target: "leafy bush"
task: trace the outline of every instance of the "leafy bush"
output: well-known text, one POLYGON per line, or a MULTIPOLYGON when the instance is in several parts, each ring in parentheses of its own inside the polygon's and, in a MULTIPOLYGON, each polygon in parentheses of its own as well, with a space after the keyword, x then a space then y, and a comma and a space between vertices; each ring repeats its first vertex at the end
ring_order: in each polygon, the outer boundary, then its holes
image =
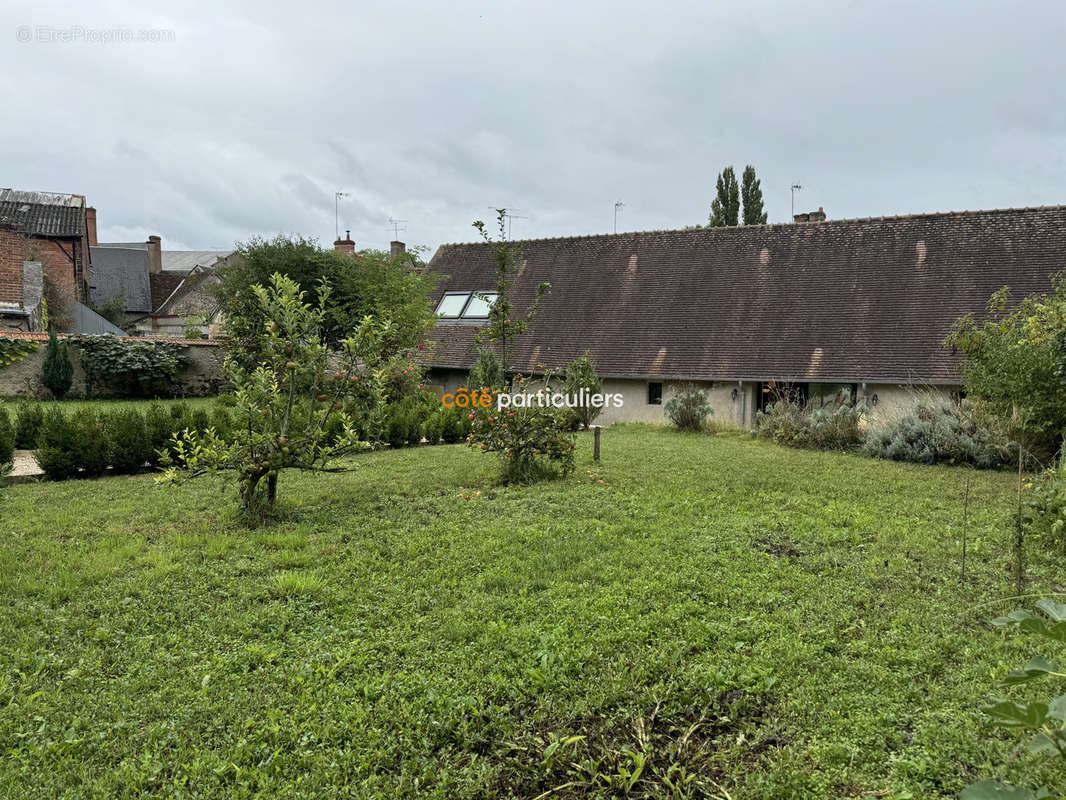
POLYGON ((44 418, 44 409, 40 404, 21 401, 17 410, 16 435, 16 448, 21 449, 33 450, 37 447, 38 437, 44 418))
POLYGON ((429 415, 423 423, 422 434, 429 445, 436 445, 440 443, 443 429, 443 417, 442 410, 438 410, 429 415))
POLYGON ((698 432, 703 428, 705 419, 713 414, 713 410, 707 400, 705 392, 694 386, 685 386, 665 404, 665 414, 680 431, 698 432))
POLYGON ((1066 550, 1066 446, 1059 454, 1058 462, 1033 481, 1032 492, 1027 504, 1026 515, 1026 527, 1035 537, 1044 539, 1048 544, 1057 545, 1061 549, 1066 550))
POLYGON ((968 396, 981 399, 1009 430, 1014 441, 1021 441, 1030 449, 1045 453, 1053 453, 1066 426, 1066 384, 1063 368, 1066 356, 1066 272, 1053 277, 1052 292, 1028 295, 1012 308, 1007 286, 994 293, 988 301, 986 314, 979 325, 971 314, 958 320, 945 343, 960 350, 964 356, 960 369, 968 396))
POLYGON ((469 418, 469 412, 464 413, 459 408, 453 407, 442 407, 439 412, 441 423, 441 440, 447 444, 454 444, 465 440, 471 431, 471 422, 469 418))
MULTIPOLYGON (((1030 734, 1029 753, 1056 758, 1066 766, 1066 693, 1052 700, 1021 703, 1001 698, 984 708, 995 725, 1030 734)), ((992 620, 992 625, 1002 628, 1015 628, 1022 632, 1038 636, 1061 647, 1066 640, 1066 604, 1043 598, 1035 604, 1041 614, 1035 615, 1025 610, 1019 609, 1006 616, 992 620)), ((1034 789, 989 780, 968 786, 960 795, 960 800, 993 800, 997 798, 1013 798, 1017 800, 1036 800, 1053 797, 1046 787, 1034 789)), ((1011 687, 1037 680, 1063 677, 1065 667, 1055 667, 1041 655, 1037 655, 1022 669, 1009 672, 1003 680, 1003 685, 1011 687)))
POLYGON ((105 471, 109 465, 111 454, 111 446, 101 416, 91 408, 84 408, 76 411, 70 416, 70 423, 74 436, 73 440, 74 448, 73 455, 75 464, 81 471, 83 477, 97 477, 105 471))
POLYGON ((68 393, 72 385, 73 377, 73 367, 69 355, 67 343, 59 341, 54 328, 49 333, 49 339, 43 364, 42 381, 43 385, 50 390, 56 398, 61 399, 68 393))
POLYGON ((186 345, 157 339, 153 340, 123 339, 108 335, 82 335, 71 339, 82 353, 82 363, 85 369, 87 393, 98 393, 103 389, 119 395, 138 396, 166 396, 174 393, 174 378, 187 364, 186 345))
POLYGON ((866 454, 876 457, 900 461, 929 464, 940 463, 971 464, 980 468, 999 468, 1010 465, 1017 457, 1017 447, 1011 444, 1005 435, 990 429, 991 421, 982 415, 979 407, 967 402, 957 405, 946 398, 929 395, 917 398, 909 411, 901 416, 884 423, 867 433, 863 449, 866 454))
MULTIPOLYGON (((533 405, 501 409, 480 406, 466 415, 473 423, 468 440, 471 446, 486 452, 500 453, 503 460, 502 479, 507 483, 528 483, 556 473, 567 474, 573 470, 575 445, 571 425, 572 416, 570 410, 532 404, 533 405)), ((527 379, 519 377, 513 387, 514 393, 526 393, 527 379)), ((544 392, 551 394, 551 375, 544 378, 544 392)))
POLYGON ((503 368, 498 359, 494 350, 490 347, 479 347, 477 359, 468 376, 468 386, 496 390, 503 388, 506 379, 503 368))
POLYGON ((104 426, 110 447, 110 463, 116 473, 134 473, 143 469, 147 463, 153 461, 153 454, 144 416, 135 409, 125 409, 109 413, 104 418, 104 426))
POLYGON ((172 450, 172 437, 181 430, 181 415, 176 419, 161 403, 152 403, 145 413, 145 421, 146 433, 151 454, 149 461, 152 466, 157 466, 161 461, 160 452, 170 454, 172 450))
POLYGON ((786 446, 833 450, 845 450, 859 445, 863 440, 861 425, 863 409, 849 405, 850 397, 838 405, 815 409, 811 409, 785 399, 769 405, 765 411, 756 413, 756 425, 760 436, 786 446))
POLYGON ((75 429, 67 415, 58 408, 52 408, 45 415, 40 429, 35 457, 40 467, 51 480, 65 480, 75 477, 78 473, 78 465, 76 456, 77 436, 75 429))
POLYGON ((7 409, 0 407, 0 466, 12 462, 15 446, 15 430, 7 409))
MULTIPOLYGON (((592 395, 602 393, 602 382, 596 371, 595 366, 587 350, 584 355, 568 364, 566 368, 564 380, 565 390, 568 395, 580 396, 583 389, 586 398, 592 395)), ((593 421, 602 413, 603 408, 589 403, 585 403, 574 408, 572 413, 583 428, 588 429, 593 421)))
POLYGON ((233 417, 225 406, 215 406, 211 412, 210 425, 215 430, 219 437, 230 441, 234 435, 234 422, 233 417))

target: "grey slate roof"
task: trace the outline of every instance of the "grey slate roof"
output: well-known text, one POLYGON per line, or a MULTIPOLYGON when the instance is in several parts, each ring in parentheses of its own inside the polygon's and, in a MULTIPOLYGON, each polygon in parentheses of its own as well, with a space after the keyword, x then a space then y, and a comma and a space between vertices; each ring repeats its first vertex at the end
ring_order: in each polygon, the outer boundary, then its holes
MULTIPOLYGON (((942 345, 956 318, 971 313, 981 318, 990 294, 1007 285, 1013 301, 1051 287, 1050 276, 1066 267, 1066 205, 829 221, 546 239, 515 243, 525 249, 525 265, 511 289, 516 315, 528 308, 540 281, 552 284, 534 320, 519 340, 509 367, 523 372, 541 365, 560 368, 588 349, 601 375, 726 380, 869 381, 958 384, 958 356, 942 345)), ((441 245, 428 268, 451 277, 432 295, 434 303, 446 291, 493 289, 495 264, 491 244, 441 245)), ((429 337, 437 341, 436 366, 468 369, 474 363, 476 326, 439 323, 429 337)))
POLYGON ((85 233, 85 198, 80 195, 14 190, 15 189, 0 189, 0 221, 16 225, 29 236, 78 238, 85 233))
POLYGON ((127 336, 125 332, 91 309, 77 301, 74 305, 74 312, 73 333, 90 335, 103 334, 110 334, 118 336, 127 336))
POLYGON ((198 266, 205 267, 213 267, 219 258, 227 258, 235 251, 229 250, 218 251, 168 250, 162 250, 162 270, 167 271, 173 271, 188 272, 198 266))
POLYGON ((92 286, 91 297, 94 304, 100 306, 119 295, 125 298, 125 311, 133 313, 149 313, 153 310, 148 269, 148 256, 146 246, 142 243, 129 246, 119 246, 107 244, 91 248, 92 270, 92 286))

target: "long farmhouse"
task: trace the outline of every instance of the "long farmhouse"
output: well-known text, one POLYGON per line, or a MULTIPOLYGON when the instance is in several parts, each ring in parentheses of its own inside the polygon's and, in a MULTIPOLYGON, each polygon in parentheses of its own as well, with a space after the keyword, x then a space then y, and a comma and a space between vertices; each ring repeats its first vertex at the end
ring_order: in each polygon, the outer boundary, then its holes
MULTIPOLYGON (((716 419, 750 426, 755 412, 784 387, 816 404, 847 394, 877 417, 903 407, 916 388, 955 392, 960 389, 959 356, 942 344, 954 321, 965 314, 983 315, 990 294, 1007 285, 1014 299, 1050 288, 1053 275, 1066 267, 1066 206, 827 220, 821 212, 798 216, 794 223, 541 239, 518 243, 525 256, 511 295, 518 312, 528 306, 542 280, 552 285, 533 323, 519 341, 509 368, 530 374, 561 367, 588 350, 605 380, 605 391, 623 393, 624 407, 605 411, 600 421, 663 420, 663 405, 680 384, 695 382, 707 388, 716 419)), ((486 322, 487 303, 471 293, 492 292, 495 266, 491 244, 471 243, 440 246, 428 268, 449 277, 432 298, 440 318, 433 336, 437 343, 430 379, 447 389, 461 386, 476 357, 476 335, 486 322)))

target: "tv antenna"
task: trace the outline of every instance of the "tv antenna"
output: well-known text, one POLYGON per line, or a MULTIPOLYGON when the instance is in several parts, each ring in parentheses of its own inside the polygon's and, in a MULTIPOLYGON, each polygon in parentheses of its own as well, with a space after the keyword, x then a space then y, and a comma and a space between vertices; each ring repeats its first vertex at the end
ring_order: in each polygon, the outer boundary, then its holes
POLYGON ((398 234, 402 231, 406 231, 406 226, 407 220, 394 219, 390 217, 388 221, 393 228, 394 232, 394 240, 398 240, 398 234))
POLYGON ((803 187, 798 183, 793 183, 790 188, 791 194, 791 207, 793 222, 795 217, 794 205, 795 191, 802 190, 803 187))
MULTIPOLYGON (((512 220, 515 219, 521 219, 526 220, 530 218, 527 216, 523 216, 512 213, 513 211, 517 211, 521 209, 515 209, 503 208, 502 210, 507 221, 507 235, 509 240, 511 238, 512 220)), ((489 208, 497 212, 502 209, 490 206, 489 208)))
POLYGON ((614 233, 617 234, 617 223, 619 211, 625 205, 623 201, 617 201, 614 205, 614 233))
POLYGON ((341 191, 337 191, 335 194, 335 218, 336 240, 339 240, 339 199, 342 197, 350 197, 349 193, 341 191))

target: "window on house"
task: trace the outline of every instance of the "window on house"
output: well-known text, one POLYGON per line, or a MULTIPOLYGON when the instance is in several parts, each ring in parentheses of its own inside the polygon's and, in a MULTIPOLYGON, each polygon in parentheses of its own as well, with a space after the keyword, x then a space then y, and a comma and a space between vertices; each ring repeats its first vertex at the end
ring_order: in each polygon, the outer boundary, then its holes
POLYGON ((457 319, 463 311, 470 297, 470 292, 447 292, 441 299, 436 309, 436 313, 439 317, 457 319))
POLYGON ((472 296, 464 311, 462 313, 463 318, 487 318, 492 305, 496 302, 497 292, 476 292, 472 296))
POLYGON ((662 396, 663 384, 660 382, 648 382, 648 405, 662 405, 662 396))

